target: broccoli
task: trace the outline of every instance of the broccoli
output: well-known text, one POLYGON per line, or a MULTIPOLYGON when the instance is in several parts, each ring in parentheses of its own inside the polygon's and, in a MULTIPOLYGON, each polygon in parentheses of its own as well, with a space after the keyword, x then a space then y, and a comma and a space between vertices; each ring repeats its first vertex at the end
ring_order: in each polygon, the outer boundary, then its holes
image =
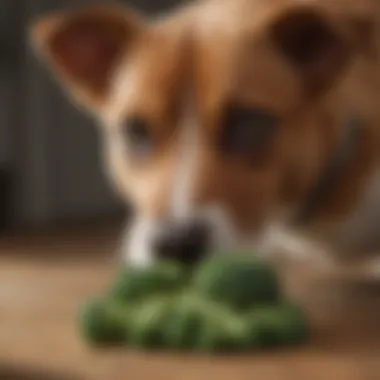
POLYGON ((204 315, 198 303, 196 303, 194 297, 187 295, 180 295, 175 301, 169 317, 163 331, 168 346, 172 348, 179 348, 190 349, 195 347, 198 334, 203 327, 204 315))
POLYGON ((176 291, 185 284, 185 274, 180 266, 170 263, 162 263, 148 268, 124 268, 121 270, 115 283, 111 288, 110 293, 110 297, 125 301, 142 300, 146 297, 150 297, 153 295, 163 294, 176 291))
POLYGON ((279 295, 277 276, 270 266, 262 262, 249 258, 226 256, 222 256, 206 263, 201 266, 195 276, 193 285, 199 293, 217 302, 223 303, 237 310, 245 310, 257 304, 270 304, 278 301, 279 295))
POLYGON ((246 322, 246 330, 247 344, 252 348, 263 348, 294 345, 302 343, 307 340, 309 333, 305 315, 295 306, 290 304, 281 304, 265 307, 260 307, 249 312, 245 318, 246 322))
POLYGON ((306 318, 296 306, 284 302, 279 291, 277 277, 274 271, 266 264, 253 259, 229 255, 210 260, 202 264, 191 273, 177 265, 169 263, 161 263, 149 268, 123 268, 115 283, 105 297, 87 302, 82 308, 80 321, 82 333, 90 344, 122 344, 139 348, 156 349, 160 348, 208 352, 224 352, 243 351, 298 344, 306 341, 309 333, 306 318))
POLYGON ((171 296, 167 297, 160 296, 149 299, 139 304, 137 309, 134 313, 127 328, 128 343, 135 347, 155 348, 164 347, 175 349, 211 349, 218 344, 217 340, 221 338, 222 334, 221 329, 215 328, 215 320, 212 321, 209 311, 203 308, 203 305, 198 298, 186 295, 180 295, 176 297, 171 296))
POLYGON ((176 301, 173 308, 165 330, 165 337, 168 347, 180 349, 190 349, 202 351, 224 351, 240 346, 244 339, 245 331, 243 321, 234 313, 223 306, 202 299, 199 295, 187 292, 183 294, 176 301))
POLYGON ((127 322, 129 314, 129 309, 127 305, 123 305, 103 299, 91 299, 84 303, 80 311, 79 319, 80 329, 84 337, 90 344, 99 345, 105 345, 122 343, 124 340, 124 327, 127 322))
POLYGON ((159 297, 148 299, 140 304, 136 305, 136 309, 133 314, 124 332, 130 345, 137 347, 153 348, 165 346, 165 340, 163 332, 169 316, 172 304, 171 297, 167 297, 159 296, 159 297))

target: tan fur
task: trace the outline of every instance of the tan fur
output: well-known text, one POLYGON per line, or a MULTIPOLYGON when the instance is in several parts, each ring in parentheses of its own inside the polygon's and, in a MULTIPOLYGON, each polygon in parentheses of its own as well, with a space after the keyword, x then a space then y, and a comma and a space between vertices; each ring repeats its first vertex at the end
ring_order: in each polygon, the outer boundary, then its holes
POLYGON ((48 16, 32 27, 33 41, 76 102, 91 108, 104 125, 105 140, 111 140, 120 130, 122 122, 130 115, 139 114, 148 121, 157 146, 156 154, 137 164, 110 142, 106 142, 106 155, 110 170, 120 192, 135 203, 140 213, 163 219, 168 215, 168 198, 171 191, 178 146, 178 135, 186 93, 192 96, 200 134, 197 144, 199 152, 191 193, 191 198, 195 208, 214 203, 222 204, 230 215, 236 228, 245 234, 260 231, 268 221, 288 210, 293 210, 304 200, 319 174, 330 152, 340 143, 343 117, 351 113, 361 117, 366 123, 358 151, 346 168, 343 179, 320 206, 311 225, 321 231, 332 223, 344 222, 360 203, 369 180, 377 168, 380 149, 380 108, 378 104, 380 98, 379 41, 380 12, 378 1, 324 0, 305 1, 297 0, 213 0, 196 3, 150 22, 109 10, 103 15, 104 23, 119 32, 117 60, 110 62, 108 77, 100 71, 97 83, 88 84, 68 62, 62 62, 59 49, 55 51, 50 43, 67 32, 62 25, 70 25, 71 19, 93 19, 97 11, 91 10, 48 16), (332 52, 331 59, 301 73, 294 70, 275 47, 269 33, 271 25, 297 7, 311 9, 328 22, 337 38, 337 50, 332 52), (228 159, 214 148, 226 106, 230 102, 271 109, 283 122, 268 148, 257 156, 253 151, 249 166, 242 158, 228 159))

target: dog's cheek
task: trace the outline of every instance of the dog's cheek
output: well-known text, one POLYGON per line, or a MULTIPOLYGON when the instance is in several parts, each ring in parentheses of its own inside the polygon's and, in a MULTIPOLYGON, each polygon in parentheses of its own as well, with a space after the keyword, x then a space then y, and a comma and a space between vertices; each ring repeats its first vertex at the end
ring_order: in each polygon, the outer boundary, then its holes
POLYGON ((114 191, 118 193, 121 198, 125 201, 129 202, 133 201, 133 195, 131 191, 133 179, 133 174, 130 168, 123 155, 117 147, 109 146, 105 146, 103 150, 104 170, 109 182, 113 187, 114 191))
POLYGON ((167 177, 167 171, 165 166, 149 164, 145 165, 137 165, 132 160, 127 158, 125 152, 112 144, 105 150, 105 164, 108 177, 115 190, 121 197, 126 202, 134 207, 138 213, 154 217, 161 213, 164 207, 167 192, 165 186, 168 182, 167 177))
POLYGON ((251 171, 236 173, 236 171, 230 173, 230 180, 226 180, 220 188, 224 189, 223 196, 223 201, 234 223, 236 229, 243 234, 249 234, 257 232, 264 228, 271 214, 278 204, 278 196, 280 176, 275 168, 261 173, 251 171))

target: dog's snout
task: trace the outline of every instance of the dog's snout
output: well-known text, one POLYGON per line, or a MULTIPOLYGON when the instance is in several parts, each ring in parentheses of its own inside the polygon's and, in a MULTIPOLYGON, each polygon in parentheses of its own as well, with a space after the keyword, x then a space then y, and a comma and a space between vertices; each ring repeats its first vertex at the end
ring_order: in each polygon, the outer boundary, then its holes
POLYGON ((210 229, 206 224, 198 221, 190 222, 176 224, 165 229, 156 237, 153 249, 158 259, 163 260, 171 260, 190 265, 194 264, 201 260, 210 243, 210 229))

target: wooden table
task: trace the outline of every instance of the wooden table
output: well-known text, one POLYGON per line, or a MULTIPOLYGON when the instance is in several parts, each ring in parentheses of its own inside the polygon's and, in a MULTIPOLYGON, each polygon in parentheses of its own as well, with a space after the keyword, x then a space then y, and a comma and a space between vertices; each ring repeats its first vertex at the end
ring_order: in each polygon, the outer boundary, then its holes
POLYGON ((312 341, 308 346, 289 351, 234 357, 205 357, 157 354, 152 355, 124 350, 91 350, 78 338, 75 322, 76 312, 83 299, 102 290, 112 277, 116 260, 113 252, 116 245, 116 234, 114 229, 95 228, 80 231, 52 232, 46 235, 3 238, 0 242, 0 380, 25 379, 53 380, 62 379, 116 380, 120 379, 137 380, 141 379, 170 380, 254 379, 263 380, 281 379, 288 380, 380 380, 380 285, 345 286, 327 282, 306 269, 294 268, 282 271, 288 292, 304 304, 313 322, 314 327, 312 341))

